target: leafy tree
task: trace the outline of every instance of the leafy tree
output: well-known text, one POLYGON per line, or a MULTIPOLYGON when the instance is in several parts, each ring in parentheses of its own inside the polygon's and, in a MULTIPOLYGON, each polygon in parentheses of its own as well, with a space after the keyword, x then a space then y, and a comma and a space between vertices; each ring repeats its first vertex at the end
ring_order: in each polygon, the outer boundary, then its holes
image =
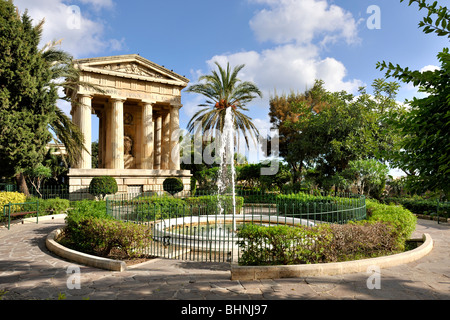
POLYGON ((51 139, 51 135, 47 126, 53 121, 55 115, 57 95, 56 87, 51 83, 52 74, 38 47, 41 37, 43 21, 34 27, 32 21, 26 12, 20 17, 12 2, 1 0, 0 5, 0 172, 4 175, 14 175, 21 192, 29 195, 24 173, 26 169, 36 168, 43 160, 46 154, 46 145, 51 139))
MULTIPOLYGON (((450 56, 448 48, 444 48, 437 56, 441 64, 439 70, 422 72, 383 61, 377 64, 377 68, 386 72, 386 77, 392 77, 420 88, 420 92, 427 93, 425 98, 414 98, 408 102, 411 110, 401 117, 397 124, 401 134, 405 137, 401 145, 402 149, 397 154, 396 160, 397 166, 408 174, 408 181, 411 188, 416 191, 439 190, 445 194, 448 199, 450 195, 450 186, 448 182, 450 178, 450 127, 450 56)), ((448 8, 440 5, 437 0, 431 4, 425 0, 410 0, 409 5, 417 3, 420 10, 425 9, 428 13, 418 25, 427 34, 434 33, 438 36, 450 38, 450 12, 448 8)))
MULTIPOLYGON (((310 135, 311 131, 305 130, 313 119, 314 114, 319 112, 328 105, 327 101, 326 92, 324 88, 324 82, 317 80, 311 89, 302 94, 296 94, 292 92, 288 95, 276 95, 270 99, 270 106, 269 117, 273 128, 278 130, 279 140, 279 154, 289 165, 293 171, 293 179, 296 181, 300 179, 300 174, 305 166, 318 155, 319 151, 318 149, 319 145, 310 135), (301 140, 301 145, 297 144, 301 140)), ((270 145, 271 139, 267 138, 268 151, 271 150, 270 145)))
POLYGON ((271 121, 280 133, 280 154, 289 163, 296 175, 295 183, 299 181, 300 174, 311 169, 315 169, 308 174, 311 181, 323 188, 328 189, 335 185, 343 185, 339 174, 346 169, 351 161, 373 158, 384 160, 388 159, 398 145, 399 134, 391 130, 391 126, 387 116, 395 112, 402 113, 395 100, 398 84, 378 79, 373 82, 374 95, 369 95, 365 88, 361 88, 358 97, 344 91, 338 92, 329 92, 325 90, 323 81, 316 81, 314 87, 303 94, 292 94, 288 97, 276 97, 271 100, 271 121))
POLYGON ((360 194, 366 194, 379 199, 385 187, 388 176, 389 170, 388 166, 375 159, 370 159, 366 160, 361 160, 351 161, 348 168, 343 173, 343 177, 347 176, 349 182, 354 184, 357 187, 360 194))
POLYGON ((112 177, 108 176, 102 176, 100 177, 94 177, 91 181, 89 187, 89 194, 94 195, 92 196, 98 197, 102 200, 104 199, 106 195, 118 193, 118 187, 116 179, 112 177))
MULTIPOLYGON (((45 61, 51 72, 51 79, 52 85, 56 86, 63 94, 57 98, 61 100, 66 101, 74 105, 79 104, 76 95, 80 87, 88 88, 98 92, 104 92, 98 86, 81 80, 81 72, 74 63, 73 57, 68 53, 58 48, 60 41, 53 41, 40 50, 45 61)), ((84 138, 82 132, 60 108, 56 107, 55 116, 49 126, 55 135, 53 138, 55 143, 64 145, 66 151, 64 159, 68 166, 73 165, 80 158, 84 145, 84 138)))

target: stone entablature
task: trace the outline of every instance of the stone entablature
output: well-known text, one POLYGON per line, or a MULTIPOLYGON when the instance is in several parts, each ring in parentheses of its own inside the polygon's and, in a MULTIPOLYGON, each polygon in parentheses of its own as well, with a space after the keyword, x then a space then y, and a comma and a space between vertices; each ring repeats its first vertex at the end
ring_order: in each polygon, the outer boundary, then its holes
MULTIPOLYGON (((124 55, 109 57, 84 59, 76 60, 75 64, 81 72, 81 81, 90 83, 101 90, 97 90, 87 87, 80 87, 76 93, 78 102, 73 104, 71 112, 73 122, 79 126, 85 138, 85 150, 74 168, 69 173, 71 187, 78 185, 77 170, 92 170, 91 176, 97 175, 92 168, 91 157, 92 124, 91 118, 94 113, 99 119, 99 169, 108 169, 111 176, 117 177, 119 172, 123 170, 151 170, 156 171, 150 175, 172 176, 171 170, 181 177, 191 176, 189 172, 180 170, 179 140, 172 134, 179 130, 179 111, 182 106, 181 101, 181 92, 189 83, 188 79, 137 55, 124 55)), ((146 176, 148 172, 140 172, 146 176)), ((156 180, 146 179, 148 182, 156 180)), ((85 175, 85 180, 90 174, 85 175)))

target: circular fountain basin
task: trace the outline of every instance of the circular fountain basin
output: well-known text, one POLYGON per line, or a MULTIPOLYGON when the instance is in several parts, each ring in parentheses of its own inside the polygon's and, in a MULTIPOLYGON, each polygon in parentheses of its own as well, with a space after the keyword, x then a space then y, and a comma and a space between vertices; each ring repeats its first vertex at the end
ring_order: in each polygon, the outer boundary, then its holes
POLYGON ((236 242, 240 240, 235 231, 244 225, 250 223, 267 226, 285 225, 292 226, 314 226, 314 223, 305 219, 286 217, 262 215, 235 215, 233 220, 233 215, 212 215, 194 216, 175 218, 159 221, 154 226, 154 237, 158 239, 169 239, 170 244, 182 246, 192 246, 193 243, 199 249, 211 250, 211 248, 223 248, 238 249, 236 242))

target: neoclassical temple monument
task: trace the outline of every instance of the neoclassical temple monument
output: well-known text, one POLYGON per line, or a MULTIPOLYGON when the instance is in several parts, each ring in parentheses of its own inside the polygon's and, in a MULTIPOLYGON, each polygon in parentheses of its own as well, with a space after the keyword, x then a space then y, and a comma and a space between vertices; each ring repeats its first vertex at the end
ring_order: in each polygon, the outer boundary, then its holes
POLYGON ((182 179, 186 190, 190 188, 190 171, 180 171, 179 141, 172 134, 179 129, 179 111, 181 107, 181 92, 188 84, 189 80, 138 55, 117 56, 77 60, 76 63, 81 72, 82 81, 91 83, 100 88, 101 92, 87 88, 79 88, 77 93, 78 103, 72 105, 71 113, 73 122, 79 126, 84 135, 86 149, 78 163, 69 171, 69 181, 71 195, 85 191, 93 177, 106 175, 115 177, 119 186, 119 193, 135 193, 153 190, 162 190, 162 183, 168 177, 178 177, 182 179), (93 169, 91 160, 92 118, 93 113, 99 118, 99 169, 93 169))

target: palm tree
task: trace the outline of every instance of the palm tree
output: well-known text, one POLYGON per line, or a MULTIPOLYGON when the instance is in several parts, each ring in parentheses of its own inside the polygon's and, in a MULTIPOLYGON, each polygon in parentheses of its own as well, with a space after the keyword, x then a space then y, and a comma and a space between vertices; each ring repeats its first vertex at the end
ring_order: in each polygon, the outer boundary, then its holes
POLYGON ((228 62, 226 69, 222 68, 219 63, 215 62, 218 68, 218 72, 214 70, 211 75, 204 75, 199 78, 199 83, 191 86, 185 91, 204 95, 207 99, 205 103, 198 105, 204 108, 195 113, 188 124, 187 128, 190 133, 195 132, 197 123, 201 123, 201 127, 204 132, 211 130, 213 136, 216 129, 222 134, 225 121, 226 109, 231 107, 234 114, 234 125, 237 131, 241 131, 245 139, 247 148, 249 144, 247 134, 250 134, 254 141, 259 134, 258 130, 252 122, 252 119, 241 112, 250 110, 244 106, 257 97, 262 97, 262 93, 255 84, 246 81, 242 82, 237 76, 245 65, 236 66, 232 71, 228 62))
MULTIPOLYGON (((94 85, 80 80, 80 71, 76 67, 73 61, 73 57, 68 53, 57 48, 61 41, 52 41, 43 47, 41 51, 42 55, 47 63, 49 68, 52 72, 52 82, 58 87, 62 89, 63 95, 58 98, 73 104, 78 104, 76 97, 76 93, 79 87, 85 87, 93 89, 98 92, 102 92, 102 90, 94 85)), ((61 109, 57 106, 55 116, 49 126, 55 135, 54 139, 56 144, 61 144, 65 146, 66 154, 64 161, 68 166, 74 164, 81 155, 83 149, 85 149, 83 135, 81 131, 61 109)))

